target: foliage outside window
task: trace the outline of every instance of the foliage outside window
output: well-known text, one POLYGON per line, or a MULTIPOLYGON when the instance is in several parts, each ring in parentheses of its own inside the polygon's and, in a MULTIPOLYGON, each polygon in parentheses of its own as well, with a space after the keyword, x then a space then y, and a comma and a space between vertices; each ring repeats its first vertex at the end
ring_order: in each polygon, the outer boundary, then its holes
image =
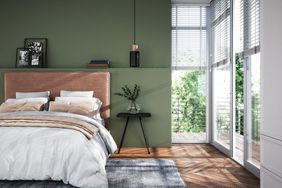
POLYGON ((235 131, 241 135, 245 134, 244 133, 244 67, 243 60, 238 56, 240 55, 236 55, 236 59, 235 61, 236 65, 235 86, 236 95, 235 96, 236 103, 235 104, 235 113, 236 117, 235 126, 235 131))
POLYGON ((172 105, 172 126, 173 132, 206 132, 206 97, 203 90, 205 82, 203 82, 203 78, 205 79, 205 71, 186 71, 180 78, 178 82, 173 86, 172 91, 173 98, 172 105))

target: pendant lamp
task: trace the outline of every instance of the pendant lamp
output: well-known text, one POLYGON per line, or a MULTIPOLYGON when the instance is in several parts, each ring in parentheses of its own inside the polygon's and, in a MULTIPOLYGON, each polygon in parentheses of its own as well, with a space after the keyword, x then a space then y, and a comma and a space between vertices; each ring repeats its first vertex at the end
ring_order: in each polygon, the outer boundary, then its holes
POLYGON ((133 43, 131 47, 130 56, 130 67, 139 67, 140 65, 140 53, 138 47, 138 45, 136 43, 136 0, 134 0, 133 11, 134 9, 133 13, 134 11, 133 20, 133 33, 134 31, 133 36, 134 36, 133 39, 133 43))

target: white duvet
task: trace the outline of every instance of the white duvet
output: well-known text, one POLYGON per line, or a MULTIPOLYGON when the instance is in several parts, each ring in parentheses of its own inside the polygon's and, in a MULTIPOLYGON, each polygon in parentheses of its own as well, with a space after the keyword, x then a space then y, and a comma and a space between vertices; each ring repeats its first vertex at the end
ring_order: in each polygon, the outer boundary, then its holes
POLYGON ((78 187, 92 188, 97 187, 108 187, 107 177, 106 175, 105 166, 108 156, 115 151, 117 147, 113 139, 109 133, 100 122, 83 116, 67 113, 45 112, 19 112, 17 113, 10 113, 0 114, 0 116, 4 115, 15 116, 18 114, 23 115, 33 115, 39 113, 42 115, 51 113, 54 116, 69 116, 84 120, 99 128, 99 134, 93 139, 89 140, 81 133, 77 131, 69 129, 33 127, 0 127, 0 180, 45 180, 49 179, 56 180, 61 180, 65 183, 78 187))

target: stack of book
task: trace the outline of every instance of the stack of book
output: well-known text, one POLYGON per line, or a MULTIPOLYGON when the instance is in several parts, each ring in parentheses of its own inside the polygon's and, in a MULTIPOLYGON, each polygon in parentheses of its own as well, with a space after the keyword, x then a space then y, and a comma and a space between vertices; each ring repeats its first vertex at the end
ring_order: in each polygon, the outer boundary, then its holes
POLYGON ((109 68, 110 65, 109 60, 91 60, 89 64, 88 63, 87 68, 109 68))

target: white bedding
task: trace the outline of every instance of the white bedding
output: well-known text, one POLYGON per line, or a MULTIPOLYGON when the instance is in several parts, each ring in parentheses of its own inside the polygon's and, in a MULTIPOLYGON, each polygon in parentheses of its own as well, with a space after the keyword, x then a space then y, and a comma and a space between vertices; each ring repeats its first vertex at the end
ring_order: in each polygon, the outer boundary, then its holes
POLYGON ((89 140, 81 133, 77 131, 68 129, 37 127, 0 127, 0 180, 45 180, 49 179, 56 180, 61 180, 65 183, 78 187, 92 188, 97 187, 108 187, 105 165, 109 155, 115 151, 117 147, 113 139, 107 130, 99 122, 83 116, 68 113, 48 112, 18 112, 16 113, 0 113, 0 116, 4 115, 15 116, 18 114, 30 115, 36 113, 40 113, 40 115, 49 114, 56 116, 71 116, 88 122, 99 128, 99 134, 93 139, 89 140))

